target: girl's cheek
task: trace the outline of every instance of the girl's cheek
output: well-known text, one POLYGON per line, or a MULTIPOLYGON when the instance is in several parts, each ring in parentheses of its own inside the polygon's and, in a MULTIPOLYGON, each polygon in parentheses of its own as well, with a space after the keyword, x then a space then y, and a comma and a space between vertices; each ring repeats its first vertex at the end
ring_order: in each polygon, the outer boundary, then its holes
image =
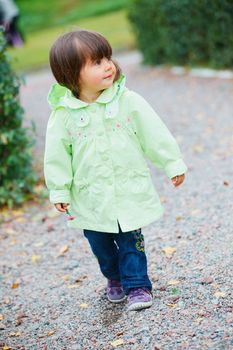
POLYGON ((112 69, 114 77, 115 77, 116 73, 116 68, 114 64, 113 63, 112 69))

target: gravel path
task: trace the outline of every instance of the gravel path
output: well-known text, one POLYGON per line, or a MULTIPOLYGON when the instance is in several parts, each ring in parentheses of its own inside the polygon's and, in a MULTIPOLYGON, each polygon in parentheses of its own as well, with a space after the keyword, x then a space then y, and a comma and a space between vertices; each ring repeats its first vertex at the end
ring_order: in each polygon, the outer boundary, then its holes
MULTIPOLYGON (((224 350, 233 349, 233 308, 232 295, 233 257, 232 193, 233 183, 233 155, 232 80, 193 77, 188 75, 176 76, 168 70, 139 66, 137 54, 119 56, 119 60, 127 76, 127 85, 144 96, 154 107, 177 139, 189 169, 185 183, 179 188, 174 188, 163 172, 150 165, 155 186, 165 207, 165 213, 162 219, 144 228, 149 274, 153 282, 154 304, 150 309, 137 312, 126 312, 126 304, 112 305, 106 300, 104 290, 105 282, 81 230, 67 229, 64 215, 58 215, 47 200, 25 205, 22 209, 12 212, 12 219, 1 225, 0 262, 1 266, 0 313, 0 349, 49 350, 190 350, 195 349, 224 350)), ((38 142, 35 152, 38 169, 41 165, 45 129, 49 111, 45 98, 52 76, 45 70, 27 76, 27 86, 22 89, 22 101, 27 111, 27 120, 35 119, 38 130, 38 142)))

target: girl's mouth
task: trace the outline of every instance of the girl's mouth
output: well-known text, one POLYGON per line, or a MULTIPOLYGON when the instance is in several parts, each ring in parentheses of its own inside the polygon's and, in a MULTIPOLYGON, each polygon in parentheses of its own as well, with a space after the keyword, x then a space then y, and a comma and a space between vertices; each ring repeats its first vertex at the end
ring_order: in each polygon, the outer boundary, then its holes
POLYGON ((107 79, 112 78, 112 74, 109 75, 104 78, 105 79, 107 79))

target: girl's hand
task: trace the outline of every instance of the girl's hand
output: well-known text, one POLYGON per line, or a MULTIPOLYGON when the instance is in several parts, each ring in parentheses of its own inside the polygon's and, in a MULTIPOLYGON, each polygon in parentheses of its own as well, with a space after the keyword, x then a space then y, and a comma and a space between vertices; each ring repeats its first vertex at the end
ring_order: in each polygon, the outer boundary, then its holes
POLYGON ((179 175, 172 178, 171 180, 174 186, 176 187, 183 183, 183 182, 185 178, 185 174, 181 174, 183 175, 179 175))
POLYGON ((61 212, 66 212, 67 207, 68 209, 69 203, 57 203, 55 204, 54 204, 57 210, 61 212))

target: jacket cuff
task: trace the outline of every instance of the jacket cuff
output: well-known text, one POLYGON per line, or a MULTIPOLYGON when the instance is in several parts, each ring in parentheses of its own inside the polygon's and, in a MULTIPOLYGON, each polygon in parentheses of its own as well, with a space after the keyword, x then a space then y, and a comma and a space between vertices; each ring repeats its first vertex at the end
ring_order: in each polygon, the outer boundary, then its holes
POLYGON ((70 191, 68 190, 51 190, 49 194, 50 202, 54 204, 57 203, 70 203, 70 191))
POLYGON ((165 170, 164 168, 166 174, 170 179, 176 176, 184 174, 186 171, 187 173, 187 167, 182 159, 178 159, 178 160, 170 162, 166 165, 165 170))

